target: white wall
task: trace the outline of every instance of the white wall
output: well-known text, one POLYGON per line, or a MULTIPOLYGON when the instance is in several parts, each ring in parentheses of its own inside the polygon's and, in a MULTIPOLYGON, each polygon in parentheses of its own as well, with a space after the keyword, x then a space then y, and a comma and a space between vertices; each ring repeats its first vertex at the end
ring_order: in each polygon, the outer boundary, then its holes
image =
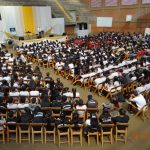
POLYGON ((89 27, 85 30, 82 26, 82 30, 79 30, 79 25, 76 26, 74 31, 75 33, 76 35, 77 33, 77 36, 83 37, 89 34, 90 32, 91 34, 91 24, 86 25, 89 27))
POLYGON ((10 32, 10 28, 15 28, 16 30, 17 31, 14 33, 12 33, 20 36, 24 35, 23 23, 22 19, 23 21, 23 16, 22 18, 20 11, 21 13, 21 8, 18 6, 0 6, 1 15, 2 19, 2 24, 3 28, 2 28, 4 32, 10 32))
POLYGON ((65 31, 65 25, 64 18, 53 18, 51 19, 52 27, 52 32, 53 34, 62 35, 65 31))
POLYGON ((52 25, 51 24, 51 7, 49 6, 44 7, 46 6, 36 6, 34 7, 33 8, 34 19, 35 25, 35 29, 36 33, 38 33, 38 29, 39 27, 41 31, 42 30, 46 31, 50 29, 52 25))

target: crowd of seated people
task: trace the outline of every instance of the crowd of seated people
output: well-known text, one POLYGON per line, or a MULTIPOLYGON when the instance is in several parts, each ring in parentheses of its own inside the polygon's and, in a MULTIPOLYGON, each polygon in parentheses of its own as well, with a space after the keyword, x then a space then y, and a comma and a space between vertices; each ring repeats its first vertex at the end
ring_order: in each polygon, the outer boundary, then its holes
MULTIPOLYGON (((136 87, 138 92, 134 97, 138 97, 138 94, 144 91, 149 91, 149 77, 150 73, 149 62, 149 36, 142 37, 137 34, 111 33, 101 33, 97 36, 86 37, 77 39, 72 39, 65 44, 57 41, 55 42, 50 42, 46 41, 29 45, 22 45, 16 49, 19 53, 16 58, 6 50, 1 50, 0 53, 0 84, 0 103, 1 113, 7 116, 6 122, 15 122, 22 123, 32 122, 39 123, 52 122, 56 124, 56 126, 68 124, 85 124, 84 127, 85 134, 89 131, 94 131, 95 129, 99 132, 101 129, 101 124, 108 123, 115 123, 124 119, 126 123, 129 120, 124 111, 120 110, 120 118, 114 118, 111 116, 109 111, 104 109, 99 118, 96 111, 88 113, 88 109, 97 109, 98 102, 89 94, 87 102, 85 105, 82 100, 76 100, 77 96, 79 99, 80 95, 74 88, 70 91, 68 87, 65 87, 59 78, 55 82, 48 72, 45 78, 37 65, 34 70, 31 65, 33 60, 38 59, 38 64, 52 62, 54 69, 59 70, 62 75, 68 78, 71 69, 71 75, 73 75, 73 84, 77 84, 78 81, 88 83, 91 89, 96 87, 101 94, 108 96, 109 91, 114 92, 122 90, 122 86, 135 81, 139 83, 136 87), (78 120, 76 121, 71 118, 68 118, 69 111, 63 111, 66 110, 71 110, 71 114, 78 120), (78 40, 83 40, 83 42, 78 42, 78 40), (93 45, 96 41, 97 45, 93 45), (76 112, 74 115, 74 108, 76 112), (121 118, 125 116, 125 119, 121 118), (85 112, 87 113, 85 117, 85 112), (84 80, 88 78, 88 80, 84 80)), ((135 101, 132 94, 130 100, 134 102, 135 101)), ((0 122, 5 122, 2 118, 0 122)))
MULTIPOLYGON (((99 92, 99 94, 108 93, 112 93, 115 91, 119 92, 122 91, 122 85, 132 81, 139 81, 142 76, 146 79, 150 74, 149 66, 150 62, 150 54, 149 47, 150 49, 149 37, 148 35, 144 36, 140 34, 136 34, 112 32, 102 32, 97 35, 77 38, 71 39, 65 43, 57 41, 55 42, 43 41, 39 43, 35 43, 28 45, 23 44, 16 50, 23 55, 29 56, 34 59, 38 59, 39 62, 43 61, 49 63, 53 62, 53 68, 59 72, 56 72, 67 78, 71 77, 73 85, 80 83, 83 86, 89 85, 87 86, 99 92), (45 61, 45 57, 47 60, 45 61)), ((103 94, 108 97, 112 94, 103 94)), ((149 83, 149 79, 146 82, 149 83)))

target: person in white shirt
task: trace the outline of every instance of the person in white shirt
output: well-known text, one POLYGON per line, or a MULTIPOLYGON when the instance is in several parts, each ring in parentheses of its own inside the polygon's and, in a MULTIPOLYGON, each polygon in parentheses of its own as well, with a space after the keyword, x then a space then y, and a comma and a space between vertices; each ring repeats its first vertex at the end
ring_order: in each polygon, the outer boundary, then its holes
POLYGON ((22 108, 29 107, 29 104, 24 102, 27 100, 25 99, 27 98, 23 96, 21 97, 20 98, 20 103, 18 104, 18 108, 22 108))
POLYGON ((132 93, 129 100, 134 103, 132 104, 134 105, 135 103, 135 107, 136 106, 138 110, 140 110, 146 105, 146 101, 143 95, 142 94, 138 94, 137 90, 136 92, 135 90, 133 94, 132 93))
POLYGON ((82 117, 85 112, 87 108, 87 107, 84 103, 83 105, 83 100, 81 98, 76 106, 77 113, 79 114, 79 118, 81 115, 82 117))
POLYGON ((17 109, 18 107, 18 105, 13 102, 13 98, 11 97, 9 97, 7 101, 7 108, 10 109, 17 109))

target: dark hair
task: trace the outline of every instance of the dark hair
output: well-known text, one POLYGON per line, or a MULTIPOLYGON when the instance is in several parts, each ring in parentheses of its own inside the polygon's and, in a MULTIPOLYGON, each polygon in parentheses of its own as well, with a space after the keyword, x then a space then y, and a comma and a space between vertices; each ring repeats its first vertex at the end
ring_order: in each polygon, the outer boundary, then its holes
POLYGON ((83 105, 83 100, 81 98, 78 102, 78 105, 81 106, 83 105))
POLYGON ((32 99, 31 97, 31 102, 34 103, 36 102, 36 98, 34 96, 32 99))
POLYGON ((88 100, 90 100, 94 97, 92 95, 88 95, 88 100))
POLYGON ((8 97, 7 103, 13 103, 13 98, 12 97, 8 97))
POLYGON ((64 103, 67 99, 67 96, 63 95, 62 98, 62 99, 64 103))
POLYGON ((132 93, 136 96, 138 96, 138 92, 136 90, 132 93))
POLYGON ((21 96, 20 99, 20 103, 25 103, 26 98, 24 97, 26 96, 21 96))
POLYGON ((120 115, 125 115, 126 114, 126 110, 122 108, 119 110, 120 115))
POLYGON ((14 112, 13 111, 9 111, 8 116, 8 118, 12 118, 14 114, 14 112))

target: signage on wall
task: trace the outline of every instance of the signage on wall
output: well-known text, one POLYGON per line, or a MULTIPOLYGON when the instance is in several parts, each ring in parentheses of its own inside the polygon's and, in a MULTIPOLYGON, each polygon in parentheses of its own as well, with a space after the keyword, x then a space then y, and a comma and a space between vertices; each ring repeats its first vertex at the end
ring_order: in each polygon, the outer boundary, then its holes
POLYGON ((10 32, 15 32, 16 31, 15 28, 10 28, 10 32))

